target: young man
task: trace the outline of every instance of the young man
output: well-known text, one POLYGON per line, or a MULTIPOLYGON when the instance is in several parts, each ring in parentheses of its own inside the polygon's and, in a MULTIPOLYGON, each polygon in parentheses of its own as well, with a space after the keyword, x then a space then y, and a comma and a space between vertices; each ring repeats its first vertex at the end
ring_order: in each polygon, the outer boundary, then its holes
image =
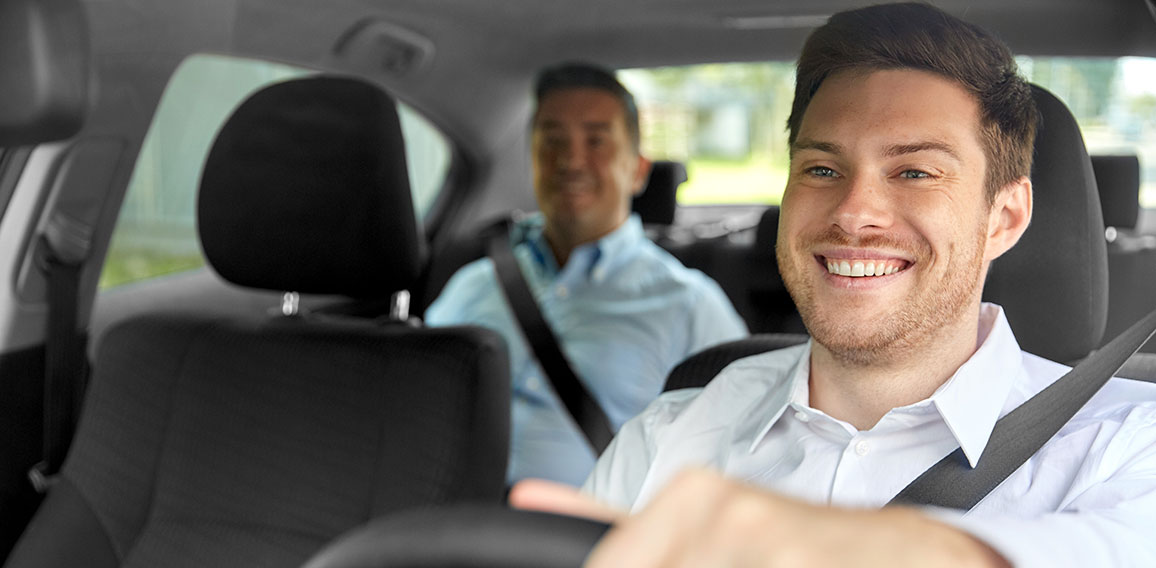
MULTIPOLYGON (((717 284, 698 271, 688 269, 645 237, 639 218, 630 214, 631 198, 644 187, 650 163, 641 156, 638 113, 632 96, 610 72, 591 66, 571 64, 544 70, 536 85, 537 106, 532 125, 533 186, 541 214, 518 223, 515 254, 542 311, 578 375, 616 429, 658 397, 669 369, 687 356, 706 347, 747 335, 745 325, 717 284)), ((511 455, 508 477, 512 481, 534 476, 580 486, 592 468, 596 457, 552 389, 524 339, 498 285, 491 261, 484 259, 461 268, 425 314, 430 325, 477 324, 501 331, 510 347, 513 382, 511 455)))
POLYGON ((983 31, 927 5, 898 3, 839 13, 811 35, 799 60, 793 113, 790 118, 791 169, 783 203, 777 254, 781 272, 813 338, 808 344, 737 361, 703 389, 669 392, 623 428, 584 487, 594 502, 532 484, 516 487, 510 501, 525 507, 606 515, 605 504, 636 515, 622 519, 591 557, 591 566, 1009 566, 1156 566, 1156 389, 1145 383, 1112 380, 1061 432, 968 514, 924 508, 880 507, 936 461, 960 446, 973 467, 983 452, 995 421, 1065 373, 1067 368, 1021 351, 1000 307, 980 302, 988 264, 1015 244, 1030 222, 1032 199, 1029 171, 1037 116, 1030 93, 1006 47, 983 31))

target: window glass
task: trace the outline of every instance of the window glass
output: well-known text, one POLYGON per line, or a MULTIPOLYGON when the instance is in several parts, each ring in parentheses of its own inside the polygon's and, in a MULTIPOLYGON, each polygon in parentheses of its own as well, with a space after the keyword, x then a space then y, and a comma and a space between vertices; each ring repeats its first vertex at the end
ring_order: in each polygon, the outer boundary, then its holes
MULTIPOLYGON (((793 95, 794 67, 792 62, 716 64, 620 71, 620 79, 637 96, 643 129, 642 150, 652 159, 680 160, 687 164, 689 179, 679 190, 680 205, 743 203, 778 204, 785 183, 788 158, 785 127, 793 95)), ((1156 58, 1034 58, 1022 57, 1017 59, 1026 78, 1052 91, 1070 107, 1083 132, 1091 154, 1134 153, 1141 159, 1141 204, 1156 208, 1156 58)))
POLYGON ((793 94, 794 63, 773 62, 769 63, 736 63, 626 70, 619 72, 620 81, 636 96, 640 114, 643 152, 650 158, 683 161, 687 167, 689 180, 679 188, 678 201, 683 205, 746 203, 778 203, 785 185, 788 163, 786 124, 793 94))
POLYGON ((1143 207, 1156 207, 1156 59, 1131 57, 1121 58, 1040 58, 1018 57, 1018 62, 1022 73, 1033 82, 1042 86, 1064 101, 1076 118, 1090 154, 1136 154, 1140 160, 1141 178, 1140 200, 1143 207))
MULTIPOLYGON (((197 268, 204 265, 195 227, 196 194, 200 171, 217 131, 235 107, 250 94, 268 84, 313 73, 309 70, 269 62, 203 54, 190 57, 175 72, 163 95, 137 161, 112 239, 100 281, 101 289, 166 274, 197 268)), ((399 116, 407 148, 407 161, 417 214, 423 218, 442 188, 451 158, 450 146, 444 135, 410 107, 399 103, 399 116)))

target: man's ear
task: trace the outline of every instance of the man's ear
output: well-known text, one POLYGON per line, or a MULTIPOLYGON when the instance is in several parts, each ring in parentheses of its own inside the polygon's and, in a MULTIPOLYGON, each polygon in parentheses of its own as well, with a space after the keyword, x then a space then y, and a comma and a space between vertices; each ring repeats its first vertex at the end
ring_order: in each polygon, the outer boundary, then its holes
POLYGON ((1028 227, 1031 219, 1033 204, 1031 180, 1026 177, 1021 177, 1000 190, 990 210, 988 221, 987 240, 985 252, 985 261, 989 262, 1000 256, 1016 244, 1028 227))
POLYGON ((632 195, 636 196, 642 193, 645 187, 650 175, 652 164, 650 160, 639 154, 637 169, 635 174, 634 185, 632 195))

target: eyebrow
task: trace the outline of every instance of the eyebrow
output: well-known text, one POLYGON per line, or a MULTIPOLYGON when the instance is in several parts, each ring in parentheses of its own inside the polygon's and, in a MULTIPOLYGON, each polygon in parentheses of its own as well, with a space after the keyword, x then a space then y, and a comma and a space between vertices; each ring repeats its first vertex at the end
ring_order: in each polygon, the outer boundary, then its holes
MULTIPOLYGON (((933 140, 888 146, 882 154, 886 157, 894 157, 926 151, 931 151, 943 153, 956 161, 961 161, 958 153, 952 145, 941 141, 933 140)), ((836 155, 842 154, 844 150, 842 146, 836 143, 805 139, 795 141, 790 148, 790 153, 792 157, 798 152, 804 150, 815 150, 836 155)))
MULTIPOLYGON (((581 127, 586 130, 604 131, 608 131, 612 129, 612 125, 610 122, 594 121, 590 121, 581 123, 581 127)), ((545 129, 560 128, 564 127, 564 123, 562 121, 552 120, 543 120, 535 124, 535 127, 539 129, 545 129)))

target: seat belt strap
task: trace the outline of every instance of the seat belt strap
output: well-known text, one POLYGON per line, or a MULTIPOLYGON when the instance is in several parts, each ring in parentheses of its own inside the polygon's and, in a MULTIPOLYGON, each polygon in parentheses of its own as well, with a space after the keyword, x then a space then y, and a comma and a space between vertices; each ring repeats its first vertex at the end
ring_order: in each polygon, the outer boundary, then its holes
POLYGON ((79 282, 84 262, 71 262, 60 258, 45 239, 48 294, 48 318, 45 345, 45 365, 43 427, 43 452, 42 461, 33 466, 28 476, 35 489, 42 493, 47 491, 61 467, 72 440, 86 383, 85 354, 85 340, 77 331, 79 282))
POLYGON ((491 234, 488 240, 487 253, 494 265, 502 291, 528 343, 554 390, 596 454, 601 454, 613 437, 613 430, 603 410, 578 377, 562 350, 556 336, 544 318, 514 256, 510 233, 513 228, 511 222, 506 222, 491 234))
POLYGON ((1058 380, 996 422, 984 451, 974 468, 970 468, 962 449, 957 449, 923 473, 891 500, 888 504, 931 505, 968 511, 1040 449, 1123 365, 1156 332, 1156 311, 1153 311, 1101 348, 1087 357, 1058 380))

